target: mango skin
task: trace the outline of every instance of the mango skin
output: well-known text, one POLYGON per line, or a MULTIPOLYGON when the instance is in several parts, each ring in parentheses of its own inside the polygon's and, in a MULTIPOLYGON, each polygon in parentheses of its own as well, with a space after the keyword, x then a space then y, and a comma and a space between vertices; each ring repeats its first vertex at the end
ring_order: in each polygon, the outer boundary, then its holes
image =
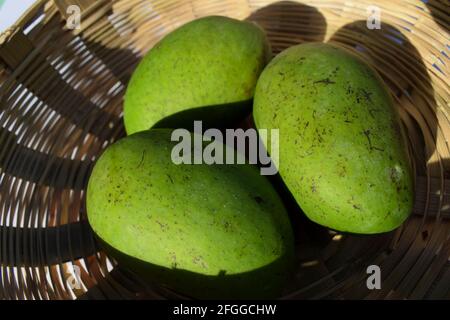
POLYGON ((88 219, 95 233, 105 245, 105 249, 123 265, 147 279, 169 287, 187 296, 206 299, 221 298, 272 298, 279 295, 292 265, 294 241, 291 225, 286 211, 277 193, 255 167, 248 165, 175 165, 171 160, 171 151, 175 142, 170 141, 170 129, 153 129, 128 136, 108 148, 95 165, 88 184, 87 195, 87 205, 88 219))
POLYGON ((395 110, 388 90, 377 73, 364 62, 348 51, 328 44, 310 43, 289 48, 274 58, 261 75, 256 88, 254 104, 254 118, 257 128, 279 128, 280 142, 279 172, 285 183, 307 216, 317 223, 336 230, 354 233, 370 234, 386 232, 397 228, 411 214, 413 202, 413 181, 410 164, 398 115, 395 110))
MULTIPOLYGON (((258 77, 271 57, 270 47, 264 31, 253 23, 219 16, 211 16, 192 21, 170 33, 151 49, 134 71, 125 95, 124 106, 124 115, 125 127, 128 134, 148 129, 166 117, 190 109, 226 105, 229 118, 242 117, 251 112, 251 102, 258 77)), ((223 115, 210 120, 215 115, 206 108, 201 114, 211 122, 220 123, 223 119, 223 115)))

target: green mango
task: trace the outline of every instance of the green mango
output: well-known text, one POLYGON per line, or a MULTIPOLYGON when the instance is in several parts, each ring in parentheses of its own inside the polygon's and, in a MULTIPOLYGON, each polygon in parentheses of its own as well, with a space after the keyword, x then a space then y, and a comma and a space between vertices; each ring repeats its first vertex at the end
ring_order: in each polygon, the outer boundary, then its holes
POLYGON ((355 233, 370 234, 386 232, 397 228, 411 214, 413 202, 413 179, 405 141, 398 116, 387 88, 377 73, 362 60, 349 51, 329 44, 310 43, 291 47, 274 58, 261 75, 257 85, 254 101, 254 121, 258 128, 279 129, 279 172, 286 185, 307 216, 318 224, 337 230, 355 233))
POLYGON ((251 113, 251 102, 258 77, 272 55, 268 41, 263 30, 253 23, 219 16, 211 16, 192 21, 170 33, 152 48, 138 66, 132 76, 124 98, 124 117, 125 127, 128 134, 148 129, 152 127, 185 127, 190 129, 194 120, 204 120, 209 127, 226 125, 251 113), (175 115, 175 119, 164 120, 175 115))
POLYGON ((219 298, 272 298, 279 295, 292 265, 293 253, 293 235, 289 217, 278 195, 266 178, 260 175, 256 167, 247 164, 239 165, 174 164, 171 160, 171 152, 176 143, 171 141, 171 129, 153 129, 131 135, 108 147, 95 165, 88 184, 87 193, 87 210, 89 223, 109 253, 122 265, 141 275, 146 279, 168 287, 191 297, 208 299, 219 298))

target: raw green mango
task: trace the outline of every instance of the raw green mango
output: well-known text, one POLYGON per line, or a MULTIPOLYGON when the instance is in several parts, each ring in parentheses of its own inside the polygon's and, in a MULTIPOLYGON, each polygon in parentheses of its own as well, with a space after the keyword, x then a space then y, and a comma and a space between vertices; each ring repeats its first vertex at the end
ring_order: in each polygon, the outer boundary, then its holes
POLYGON ((171 160, 172 147, 177 143, 170 141, 172 132, 168 129, 153 129, 131 135, 110 146, 96 163, 89 181, 87 192, 87 209, 89 221, 94 231, 104 244, 108 252, 122 264, 151 281, 156 281, 188 296, 199 298, 269 298, 279 295, 290 268, 293 256, 293 234, 287 213, 277 193, 255 167, 248 165, 189 165, 185 164, 175 165, 171 160))
POLYGON ((271 51, 264 31, 253 23, 219 16, 211 16, 192 21, 170 33, 165 37, 147 54, 134 72, 126 92, 124 104, 124 118, 126 130, 128 134, 154 127, 184 127, 191 128, 193 120, 205 120, 207 126, 218 126, 244 116, 251 111, 251 102, 258 77, 271 56, 271 51), (175 119, 165 118, 175 115, 175 119))
POLYGON ((279 128, 280 144, 279 172, 285 183, 307 216, 315 222, 336 230, 368 234, 387 232, 399 226, 408 216, 412 210, 413 198, 413 181, 406 147, 398 116, 387 88, 375 71, 353 53, 328 44, 310 43, 289 48, 274 58, 261 75, 256 88, 254 106, 254 120, 258 128, 279 128))

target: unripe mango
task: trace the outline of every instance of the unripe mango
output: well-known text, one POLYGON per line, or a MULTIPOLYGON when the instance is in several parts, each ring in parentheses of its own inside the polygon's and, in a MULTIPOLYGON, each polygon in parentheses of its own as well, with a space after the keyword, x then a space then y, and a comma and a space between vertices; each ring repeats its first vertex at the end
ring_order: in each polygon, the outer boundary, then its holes
POLYGON ((171 141, 171 131, 167 129, 154 129, 131 135, 110 146, 96 163, 89 181, 87 192, 87 209, 89 222, 109 253, 125 266, 149 279, 189 296, 199 298, 269 298, 279 295, 292 264, 293 252, 293 234, 287 213, 278 195, 265 177, 261 176, 255 167, 247 165, 175 165, 171 160, 171 153, 175 143, 171 141))
POLYGON ((346 50, 328 44, 310 43, 289 48, 274 58, 261 75, 256 88, 254 104, 254 120, 258 128, 278 128, 280 137, 279 171, 283 180, 305 213, 311 220, 335 230, 368 234, 387 232, 399 226, 412 211, 413 197, 413 178, 398 115, 388 90, 377 73, 362 60, 346 50))
POLYGON ((257 80, 264 67, 271 57, 271 50, 264 31, 253 23, 219 16, 211 16, 192 21, 170 33, 152 48, 134 71, 126 92, 124 103, 124 118, 126 130, 128 134, 154 127, 191 127, 194 120, 204 120, 205 126, 216 127, 232 122, 249 114, 257 80))

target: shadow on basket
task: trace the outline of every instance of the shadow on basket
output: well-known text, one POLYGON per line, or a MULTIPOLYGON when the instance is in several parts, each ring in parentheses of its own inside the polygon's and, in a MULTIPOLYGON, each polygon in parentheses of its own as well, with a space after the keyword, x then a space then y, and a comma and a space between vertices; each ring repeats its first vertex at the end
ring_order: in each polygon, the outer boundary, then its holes
MULTIPOLYGON (((198 299, 260 299, 275 298, 280 295, 284 288, 284 284, 288 278, 285 273, 286 269, 286 262, 291 260, 287 255, 281 256, 274 261, 257 269, 242 273, 228 274, 226 270, 222 270, 216 275, 208 275, 177 268, 177 264, 173 262, 171 267, 165 267, 147 262, 126 254, 120 251, 98 238, 99 243, 123 266, 145 279, 149 284, 154 283, 159 286, 166 286, 178 292, 186 297, 194 297, 198 299)), ((195 263, 202 267, 201 257, 194 257, 195 263)), ((172 258, 176 261, 177 257, 172 258)))
POLYGON ((273 53, 276 54, 291 46, 305 42, 322 42, 326 33, 327 25, 325 18, 316 8, 296 2, 288 1, 281 1, 268 5, 257 10, 246 19, 255 22, 265 29, 267 35, 272 47, 273 53))

